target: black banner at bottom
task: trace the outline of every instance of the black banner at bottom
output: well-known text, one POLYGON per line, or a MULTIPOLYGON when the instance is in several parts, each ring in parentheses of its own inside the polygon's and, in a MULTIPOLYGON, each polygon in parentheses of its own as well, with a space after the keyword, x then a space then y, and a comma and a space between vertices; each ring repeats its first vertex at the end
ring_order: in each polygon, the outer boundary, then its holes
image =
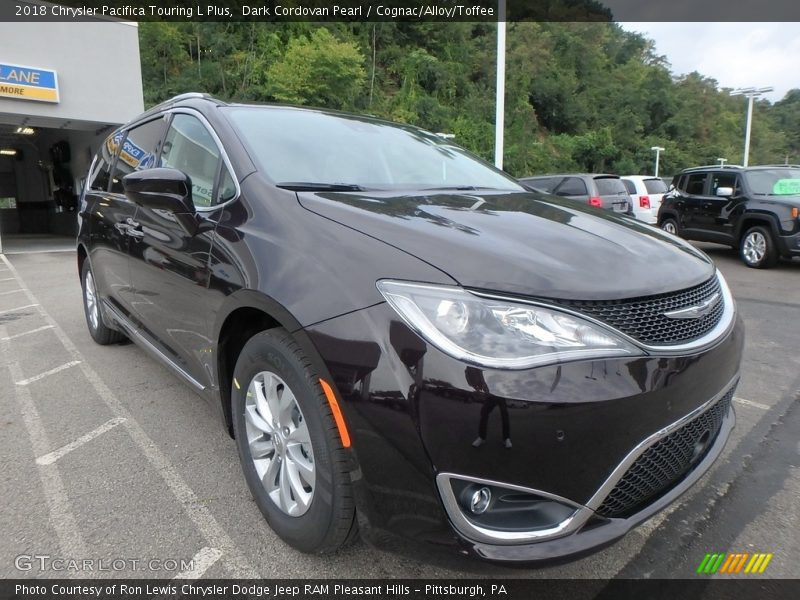
POLYGON ((180 598, 186 600, 348 600, 352 599, 371 600, 454 600, 458 599, 525 600, 541 599, 566 600, 662 600, 700 600, 793 600, 800 597, 800 579, 778 580, 747 578, 712 579, 699 577, 691 580, 621 580, 487 579, 417 580, 413 579, 327 580, 318 579, 254 580, 238 580, 50 579, 0 580, 0 599, 33 600, 140 600, 180 598))

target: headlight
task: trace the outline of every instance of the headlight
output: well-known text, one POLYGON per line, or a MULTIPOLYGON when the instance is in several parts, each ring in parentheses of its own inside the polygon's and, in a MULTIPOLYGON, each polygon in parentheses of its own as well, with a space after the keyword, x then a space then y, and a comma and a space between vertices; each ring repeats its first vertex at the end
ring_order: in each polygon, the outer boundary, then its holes
POLYGON ((604 327, 557 309, 481 297, 457 287, 426 285, 384 280, 377 283, 378 288, 387 301, 409 326, 431 344, 454 358, 480 366, 505 369, 518 369, 571 360, 642 354, 641 350, 604 327))

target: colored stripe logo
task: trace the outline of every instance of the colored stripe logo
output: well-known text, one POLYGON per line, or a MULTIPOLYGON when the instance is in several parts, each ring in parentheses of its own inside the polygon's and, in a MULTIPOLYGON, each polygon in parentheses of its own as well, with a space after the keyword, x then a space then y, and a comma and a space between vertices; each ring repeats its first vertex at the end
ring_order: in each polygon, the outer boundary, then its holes
POLYGON ((767 566, 773 557, 773 553, 707 553, 704 557, 697 569, 697 574, 714 574, 718 573, 723 574, 760 574, 765 572, 767 566))

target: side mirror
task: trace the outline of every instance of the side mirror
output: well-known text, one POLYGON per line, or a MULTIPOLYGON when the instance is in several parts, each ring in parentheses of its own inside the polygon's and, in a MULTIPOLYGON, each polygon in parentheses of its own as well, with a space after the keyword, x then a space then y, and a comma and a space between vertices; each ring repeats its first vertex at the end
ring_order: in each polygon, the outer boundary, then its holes
POLYGON ((179 226, 190 236, 211 228, 211 223, 199 218, 192 198, 192 187, 191 178, 181 171, 171 168, 153 168, 134 172, 125 176, 122 181, 126 197, 135 204, 144 208, 159 210, 170 213, 179 226))
POLYGON ((146 208, 162 210, 178 214, 196 214, 192 198, 192 186, 190 177, 177 169, 167 168, 154 168, 133 172, 123 177, 123 188, 128 199, 136 205, 146 208))
POLYGON ((731 187, 718 187, 716 190, 715 195, 719 197, 729 197, 733 195, 733 188, 731 187))

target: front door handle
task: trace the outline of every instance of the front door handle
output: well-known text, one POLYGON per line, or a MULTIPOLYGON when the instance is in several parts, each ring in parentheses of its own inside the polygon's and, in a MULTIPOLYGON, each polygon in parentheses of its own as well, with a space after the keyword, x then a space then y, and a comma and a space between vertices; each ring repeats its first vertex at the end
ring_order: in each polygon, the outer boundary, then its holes
POLYGON ((137 239, 142 239, 144 235, 141 224, 128 217, 124 223, 117 223, 113 226, 121 233, 137 239))

